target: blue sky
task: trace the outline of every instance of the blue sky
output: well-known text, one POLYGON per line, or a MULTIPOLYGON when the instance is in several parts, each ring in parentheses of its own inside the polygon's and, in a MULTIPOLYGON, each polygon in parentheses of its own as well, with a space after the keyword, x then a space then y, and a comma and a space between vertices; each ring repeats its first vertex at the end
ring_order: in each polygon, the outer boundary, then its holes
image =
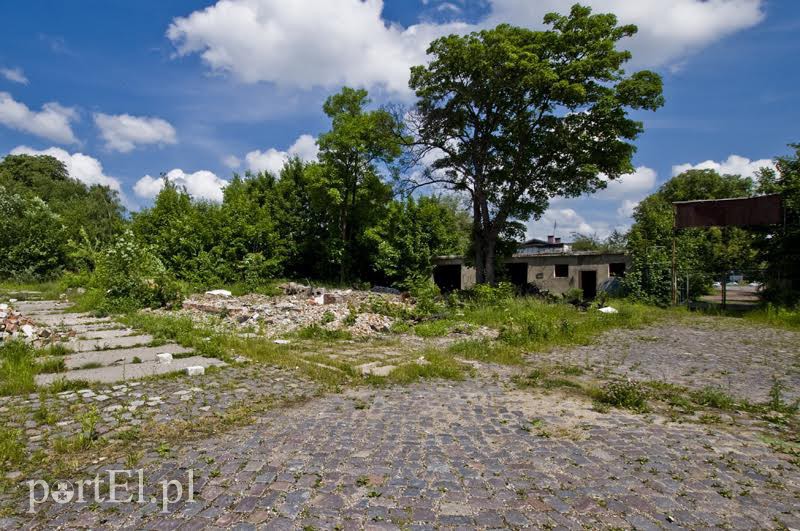
MULTIPOLYGON (((49 152, 65 161, 75 178, 117 186, 132 209, 148 205, 161 184, 157 176, 163 171, 198 197, 215 199, 233 171, 278 169, 289 154, 314 159, 314 138, 329 126, 320 108, 326 96, 344 84, 368 87, 376 103, 413 101, 406 87, 408 65, 423 61, 427 41, 440 35, 469 31, 506 22, 537 28, 545 11, 568 9, 573 0, 318 0, 132 1, 82 0, 74 2, 29 1, 0 3, 0 19, 7 21, 0 36, 0 156, 10 152, 49 152)), ((641 34, 624 45, 634 52, 633 68, 651 68, 664 75, 666 106, 657 112, 637 115, 646 124, 634 161, 637 172, 592 197, 554 201, 543 219, 529 224, 531 236, 544 236, 557 221, 559 235, 568 237, 572 231, 606 233, 614 227, 627 227, 632 206, 680 168, 699 166, 747 174, 787 150, 786 144, 800 141, 799 72, 795 63, 800 54, 800 3, 789 0, 595 0, 586 2, 599 11, 615 11, 623 22, 637 23, 641 34)))

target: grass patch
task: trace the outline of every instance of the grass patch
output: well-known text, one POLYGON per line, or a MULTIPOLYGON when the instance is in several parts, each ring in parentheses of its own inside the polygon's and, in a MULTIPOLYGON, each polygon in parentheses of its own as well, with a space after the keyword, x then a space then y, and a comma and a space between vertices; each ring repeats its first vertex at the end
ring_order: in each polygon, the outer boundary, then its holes
POLYGON ((700 405, 725 410, 735 410, 736 402, 734 398, 720 388, 710 387, 706 387, 698 391, 692 391, 690 395, 693 401, 700 405))
POLYGON ((157 340, 174 341, 185 347, 193 349, 197 354, 210 357, 222 358, 225 352, 224 345, 227 337, 206 329, 196 324, 188 317, 177 317, 158 315, 146 312, 134 312, 122 316, 117 319, 129 327, 141 330, 151 335, 157 340))
POLYGON ((348 330, 328 329, 316 324, 315 324, 299 329, 291 335, 299 339, 327 341, 348 340, 352 339, 352 335, 348 330))
POLYGON ((523 351, 507 344, 488 340, 469 340, 455 343, 448 348, 448 352, 453 355, 467 359, 490 363, 494 363, 506 365, 519 365, 524 362, 523 351))
POLYGON ((401 365, 385 377, 380 377, 371 375, 367 377, 367 382, 378 384, 386 383, 401 384, 407 384, 422 379, 436 379, 463 380, 467 374, 465 368, 450 356, 434 350, 427 350, 421 356, 426 363, 414 362, 401 365))
POLYGON ((520 377, 515 377, 514 382, 521 387, 534 387, 546 389, 565 388, 583 390, 583 385, 579 382, 556 375, 554 375, 554 371, 549 368, 540 368, 532 369, 527 375, 520 377))
POLYGON ((604 331, 615 328, 633 328, 652 323, 668 311, 641 304, 620 300, 614 300, 613 305, 619 312, 615 314, 604 314, 593 309, 582 311, 566 303, 549 303, 533 298, 515 298, 501 300, 491 304, 468 306, 464 311, 464 320, 472 324, 491 327, 500 330, 499 340, 508 345, 530 351, 541 351, 557 346, 565 346, 579 344, 588 344, 604 331))
POLYGON ((34 358, 35 352, 31 346, 21 341, 9 341, 0 346, 0 395, 18 395, 33 392, 35 388, 35 381, 36 367, 34 358))
POLYGON ((37 360, 35 369, 38 374, 49 374, 66 372, 67 368, 63 357, 48 357, 48 358, 37 360))
POLYGON ((58 299, 63 290, 60 282, 56 280, 44 282, 20 282, 8 280, 0 282, 0 297, 15 298, 19 300, 31 300, 42 299, 51 300, 58 299))
POLYGON ((792 330, 800 330, 800 308, 790 309, 769 304, 764 307, 753 311, 748 312, 743 315, 744 320, 759 324, 792 330))
POLYGON ((7 469, 15 466, 24 460, 25 454, 25 447, 22 438, 22 431, 18 429, 5 428, 0 431, 0 469, 7 469))
POLYGON ((436 320, 423 322, 416 325, 413 328, 415 335, 425 338, 442 337, 448 335, 455 323, 454 321, 447 319, 436 320))

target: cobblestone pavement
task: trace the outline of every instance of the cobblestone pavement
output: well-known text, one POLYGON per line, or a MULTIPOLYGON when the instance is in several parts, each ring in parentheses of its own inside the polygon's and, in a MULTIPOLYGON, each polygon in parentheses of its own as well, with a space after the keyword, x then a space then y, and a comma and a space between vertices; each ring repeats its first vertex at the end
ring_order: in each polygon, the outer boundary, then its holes
POLYGON ((50 449, 57 439, 66 439, 77 436, 81 431, 81 421, 90 411, 97 411, 94 430, 98 436, 113 439, 132 429, 140 429, 151 423, 170 423, 176 421, 192 421, 222 415, 229 409, 255 399, 271 397, 290 400, 315 394, 320 390, 314 382, 304 379, 296 373, 260 364, 233 365, 223 370, 211 371, 199 379, 177 374, 172 376, 125 382, 117 384, 95 385, 89 388, 52 394, 45 393, 20 396, 0 397, 0 423, 4 428, 22 430, 27 454, 50 449))
POLYGON ((721 388, 735 397, 758 402, 766 402, 775 377, 783 383, 785 398, 795 400, 800 398, 800 333, 741 322, 735 319, 692 316, 690 322, 687 318, 641 329, 619 329, 608 332, 598 341, 583 347, 557 350, 550 353, 530 355, 530 359, 592 367, 598 375, 608 371, 642 380, 658 380, 697 389, 709 386, 721 388))
MULTIPOLYGON (((158 491, 158 482, 167 478, 185 481, 193 469, 195 501, 175 503, 162 515, 158 503, 43 505, 38 515, 25 523, 51 526, 153 529, 220 527, 287 529, 306 527, 355 529, 461 527, 637 528, 644 529, 691 527, 775 528, 800 526, 800 472, 781 454, 774 453, 752 433, 731 433, 698 425, 666 423, 661 419, 616 412, 602 414, 592 411, 587 404, 552 395, 539 395, 513 390, 487 378, 453 384, 432 382, 374 392, 363 390, 336 395, 265 415, 258 424, 184 448, 166 460, 151 456, 145 477, 146 498, 158 491)), ((126 467, 122 463, 96 470, 126 467)))
MULTIPOLYGON (((509 382, 515 370, 481 366, 476 377, 461 382, 431 381, 383 389, 361 388, 262 413, 253 424, 163 452, 151 451, 142 460, 146 503, 43 503, 35 515, 0 518, 0 528, 27 527, 35 528, 186 529, 215 528, 312 529, 555 528, 564 529, 599 528, 702 528, 771 529, 800 528, 800 470, 796 458, 775 451, 746 423, 735 426, 674 422, 657 415, 638 415, 614 409, 604 413, 595 411, 588 400, 557 391, 519 390, 509 382), (161 481, 178 480, 188 489, 188 471, 192 471, 194 500, 184 497, 160 512, 161 481)), ((620 351, 640 340, 644 345, 671 345, 664 355, 677 351, 677 328, 662 325, 605 337, 602 349, 613 351, 609 338, 618 337, 620 351)), ((685 344, 709 344, 721 331, 705 324, 684 332, 685 344)), ((751 365, 739 364, 739 379, 762 381, 754 351, 751 365)), ((88 466, 79 481, 111 469, 131 468, 122 462, 88 466)), ((586 355, 581 347, 571 351, 576 360, 586 355)), ((731 385, 747 388, 736 376, 731 385)), ((27 503, 19 503, 20 515, 27 509, 27 503)), ((771 331, 782 340, 791 336, 771 331)), ((767 353, 761 336, 762 358, 767 353)), ((663 376, 682 376, 679 370, 663 376)), ((271 376, 264 374, 265 389, 271 376)))

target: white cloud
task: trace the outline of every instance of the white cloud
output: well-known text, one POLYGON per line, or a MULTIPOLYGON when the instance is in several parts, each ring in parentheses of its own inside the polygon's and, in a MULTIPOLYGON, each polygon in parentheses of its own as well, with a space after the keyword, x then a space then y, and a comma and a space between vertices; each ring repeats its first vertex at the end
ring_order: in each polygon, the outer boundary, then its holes
POLYGON ((635 209, 638 205, 640 201, 629 200, 631 199, 624 199, 617 211, 617 216, 621 218, 630 218, 633 214, 635 209))
POLYGON ((228 167, 232 169, 240 168, 241 164, 241 160, 237 157, 233 155, 229 155, 223 159, 223 163, 228 167))
POLYGON ((754 177, 756 171, 764 167, 775 168, 774 162, 769 159, 752 160, 738 155, 732 154, 726 160, 717 162, 718 161, 708 160, 695 164, 687 163, 673 166, 672 171, 673 177, 690 169, 707 169, 714 170, 721 174, 738 175, 745 177, 754 177))
POLYGON ((599 232, 599 228, 594 225, 590 224, 579 214, 573 208, 550 208, 537 220, 531 220, 527 225, 527 237, 532 238, 544 238, 545 236, 553 234, 554 224, 556 227, 555 235, 567 242, 573 233, 592 234, 599 232))
POLYGON ((131 211, 137 207, 122 190, 121 183, 117 178, 107 175, 101 163, 98 159, 82 153, 69 153, 62 148, 52 147, 42 150, 38 150, 22 145, 11 150, 10 154, 15 155, 23 154, 30 155, 49 155, 64 163, 70 176, 75 179, 89 186, 94 185, 106 186, 118 192, 121 203, 131 211))
MULTIPOLYGON (((179 55, 198 53, 210 68, 218 72, 227 72, 247 83, 266 81, 285 86, 307 88, 318 86, 329 88, 344 84, 385 87, 391 92, 408 95, 409 67, 425 62, 425 51, 431 39, 453 33, 465 33, 505 22, 540 29, 544 14, 553 11, 567 13, 575 0, 489 0, 489 16, 476 24, 454 22, 443 24, 424 22, 404 28, 382 19, 383 0, 309 0, 290 2, 279 0, 219 0, 216 4, 173 20, 167 31, 179 55)), ((759 23, 764 17, 762 0, 585 0, 598 12, 615 12, 622 23, 635 23, 640 33, 622 45, 634 52, 635 66, 679 65, 686 56, 726 36, 759 23)))
POLYGON ((27 85, 29 82, 22 69, 17 67, 18 68, 0 68, 0 76, 4 77, 7 80, 16 83, 27 85))
POLYGON ((256 150, 249 152, 245 155, 245 159, 247 167, 250 171, 257 172, 267 171, 277 176, 285 164, 290 158, 296 156, 305 161, 311 161, 316 160, 319 150, 315 138, 307 134, 303 134, 291 145, 287 151, 281 151, 274 148, 270 148, 265 151, 256 150))
POLYGON ((78 116, 76 111, 72 108, 65 107, 55 102, 45 103, 40 111, 34 111, 28 108, 25 104, 15 101, 9 93, 0 91, 0 123, 13 129, 48 139, 65 145, 78 142, 71 128, 71 121, 77 120, 78 116))
POLYGON ((97 112, 94 116, 95 125, 99 128, 107 149, 126 153, 132 151, 137 145, 152 144, 175 144, 177 140, 176 131, 170 123, 162 119, 154 117, 137 117, 126 114, 116 115, 110 115, 97 112))
POLYGON ((636 197, 640 198, 646 195, 654 189, 656 184, 657 174, 654 169, 644 166, 638 166, 633 173, 624 175, 614 180, 608 181, 605 189, 600 190, 591 196, 600 199, 618 199, 636 197))
MULTIPOLYGON (((221 202, 223 198, 223 188, 229 183, 209 171, 203 170, 192 173, 187 173, 180 169, 173 169, 165 175, 167 179, 178 186, 184 188, 192 197, 216 202, 221 202)), ((149 175, 145 175, 134 184, 134 191, 137 196, 148 199, 155 198, 164 186, 164 181, 159 177, 155 178, 149 175)))
MULTIPOLYGON (((632 65, 639 67, 680 66, 686 56, 724 37, 757 24, 764 18, 764 0, 585 0, 579 3, 591 6, 594 12, 610 12, 616 14, 620 23, 637 25, 638 34, 621 45, 633 52, 632 65)), ((552 11, 567 13, 575 0, 538 0, 534 3, 527 0, 491 0, 492 10, 489 19, 491 25, 502 22, 531 27, 540 27, 543 15, 552 11)))
POLYGON ((69 153, 65 150, 57 147, 52 147, 42 150, 38 150, 25 146, 18 146, 10 152, 13 155, 25 154, 28 155, 48 155, 53 157, 64 163, 71 177, 91 186, 96 184, 106 186, 121 193, 121 188, 120 181, 105 174, 102 165, 100 161, 88 155, 81 153, 69 153))

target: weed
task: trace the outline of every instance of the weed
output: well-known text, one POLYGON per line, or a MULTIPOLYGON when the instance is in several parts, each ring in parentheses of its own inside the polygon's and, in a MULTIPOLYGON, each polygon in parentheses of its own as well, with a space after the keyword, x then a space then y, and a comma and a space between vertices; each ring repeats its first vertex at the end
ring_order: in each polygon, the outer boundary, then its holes
POLYGON ((80 368, 84 370, 100 368, 103 367, 103 364, 99 362, 88 362, 86 363, 81 365, 80 368))
POLYGON ((53 357, 51 358, 46 358, 35 363, 35 370, 41 374, 49 374, 66 372, 67 368, 63 357, 53 357))
POLYGON ((720 388, 712 387, 706 387, 701 390, 692 392, 691 395, 692 399, 697 403, 704 406, 713 407, 718 409, 729 410, 734 409, 735 405, 735 400, 728 394, 720 388))
POLYGON ((599 402, 613 406, 632 410, 638 412, 643 412, 647 410, 647 400, 648 394, 644 387, 641 383, 629 380, 608 382, 596 392, 596 397, 599 402))
POLYGON ((331 330, 315 324, 297 330, 293 335, 299 339, 316 340, 326 341, 347 340, 352 339, 352 335, 349 331, 343 330, 331 330))
POLYGON ((34 359, 34 348, 21 341, 4 342, 0 348, 0 396, 9 395, 18 395, 32 392, 35 388, 34 378, 36 371, 34 359))
POLYGON ((7 466, 12 466, 22 461, 25 455, 25 447, 22 438, 22 431, 18 429, 6 428, 0 430, 0 468, 7 466))

